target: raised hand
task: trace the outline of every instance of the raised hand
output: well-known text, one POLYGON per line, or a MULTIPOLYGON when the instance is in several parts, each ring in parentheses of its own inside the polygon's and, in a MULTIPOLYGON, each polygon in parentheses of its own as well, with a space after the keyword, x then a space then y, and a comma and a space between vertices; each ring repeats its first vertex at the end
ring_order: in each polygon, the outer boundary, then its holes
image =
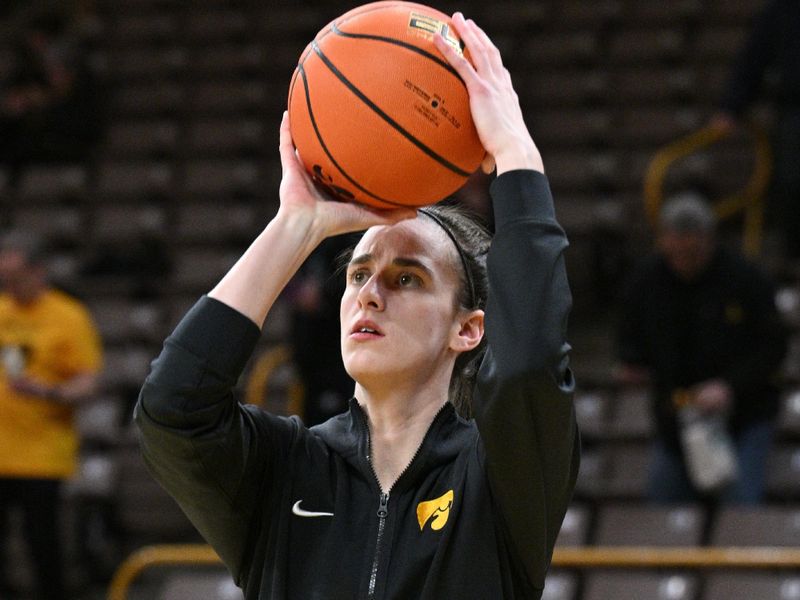
POLYGON ((452 18, 453 27, 464 42, 472 60, 472 64, 437 34, 434 39, 436 47, 456 70, 465 83, 469 94, 472 117, 482 143, 489 156, 484 163, 484 171, 491 170, 492 160, 496 163, 498 174, 512 169, 525 169, 544 170, 540 155, 525 124, 518 97, 513 87, 510 75, 504 65, 499 51, 485 32, 470 19, 466 20, 458 11, 452 18))

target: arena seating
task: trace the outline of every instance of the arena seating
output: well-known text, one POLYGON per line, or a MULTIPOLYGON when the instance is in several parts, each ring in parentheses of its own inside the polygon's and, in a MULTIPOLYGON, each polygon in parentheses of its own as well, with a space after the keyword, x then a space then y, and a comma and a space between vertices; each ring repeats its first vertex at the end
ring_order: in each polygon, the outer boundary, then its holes
MULTIPOLYGON (((315 33, 352 3, 227 0, 186 3, 175 0, 96 0, 91 59, 103 81, 109 121, 103 140, 87 165, 31 165, 14 189, 0 170, 0 226, 16 225, 47 232, 59 242, 53 265, 62 284, 90 302, 107 350, 103 396, 80 416, 85 448, 83 468, 73 490, 74 497, 102 496, 116 507, 115 540, 123 553, 150 542, 195 541, 197 536, 172 501, 146 474, 129 420, 137 391, 161 342, 189 306, 221 276, 276 210, 280 166, 277 158, 277 127, 296 59, 315 33)), ((567 255, 575 300, 572 334, 578 390, 576 405, 584 442, 584 457, 575 500, 558 540, 562 545, 633 544, 701 545, 743 543, 796 544, 800 487, 800 311, 797 282, 783 270, 775 272, 787 297, 785 316, 794 331, 793 350, 784 370, 785 393, 779 430, 768 473, 769 505, 750 511, 729 509, 713 515, 696 506, 656 509, 643 504, 648 439, 652 431, 646 394, 616 390, 610 380, 615 283, 650 241, 641 203, 641 183, 648 161, 660 146, 698 127, 710 117, 733 56, 761 0, 676 0, 665 3, 636 0, 503 0, 492 2, 436 2, 443 11, 463 10, 486 27, 505 54, 532 131, 544 155, 559 214, 572 243, 567 255)), ((785 573, 556 570, 548 577, 547 600, 797 598, 800 580, 785 573)), ((685 163, 686 178, 704 178, 712 191, 734 184, 730 172, 748 170, 746 140, 685 163)), ((161 582, 162 598, 213 597, 206 590, 220 581, 177 573, 161 582)), ((286 341, 288 306, 280 302, 266 324, 261 350, 286 341)), ((0 73, 7 64, 9 33, 0 33, 0 73)), ((770 117, 764 106, 755 112, 770 117)))

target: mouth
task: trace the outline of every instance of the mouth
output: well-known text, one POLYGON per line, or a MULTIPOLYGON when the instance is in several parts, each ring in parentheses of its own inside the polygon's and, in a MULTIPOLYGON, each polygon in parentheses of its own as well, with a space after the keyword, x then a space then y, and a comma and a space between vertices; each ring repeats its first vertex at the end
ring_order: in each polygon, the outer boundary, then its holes
POLYGON ((361 320, 357 322, 351 330, 350 337, 354 339, 358 339, 362 340, 379 338, 384 336, 384 334, 377 325, 370 321, 361 320))

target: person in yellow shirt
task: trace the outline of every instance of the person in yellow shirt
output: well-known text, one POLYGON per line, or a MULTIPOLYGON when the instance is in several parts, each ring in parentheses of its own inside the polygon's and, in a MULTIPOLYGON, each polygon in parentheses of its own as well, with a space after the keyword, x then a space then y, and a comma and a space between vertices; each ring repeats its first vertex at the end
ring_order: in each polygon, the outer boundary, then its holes
MULTIPOLYGON (((0 239, 0 544, 7 538, 2 529, 7 525, 9 509, 19 506, 24 516, 24 529, 31 555, 37 598, 52 600, 68 598, 64 585, 60 532, 60 492, 63 481, 76 473, 78 438, 73 423, 74 408, 94 394, 103 358, 99 336, 87 310, 80 301, 52 287, 47 278, 44 245, 29 232, 9 232, 0 239)), ((5 583, 2 578, 13 566, 0 564, 0 587, 5 583)))

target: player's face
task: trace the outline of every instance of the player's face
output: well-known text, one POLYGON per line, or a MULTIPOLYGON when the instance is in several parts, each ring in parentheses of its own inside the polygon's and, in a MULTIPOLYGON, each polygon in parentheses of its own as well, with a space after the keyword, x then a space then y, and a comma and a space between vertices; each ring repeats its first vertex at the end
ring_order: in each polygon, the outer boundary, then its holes
POLYGON ((342 356, 347 372, 362 385, 387 384, 399 377, 405 381, 416 378, 423 380, 435 369, 444 368, 454 359, 453 336, 459 329, 456 297, 460 285, 457 252, 452 242, 438 226, 423 216, 393 226, 375 227, 368 230, 355 249, 347 270, 347 281, 340 308, 342 356))

